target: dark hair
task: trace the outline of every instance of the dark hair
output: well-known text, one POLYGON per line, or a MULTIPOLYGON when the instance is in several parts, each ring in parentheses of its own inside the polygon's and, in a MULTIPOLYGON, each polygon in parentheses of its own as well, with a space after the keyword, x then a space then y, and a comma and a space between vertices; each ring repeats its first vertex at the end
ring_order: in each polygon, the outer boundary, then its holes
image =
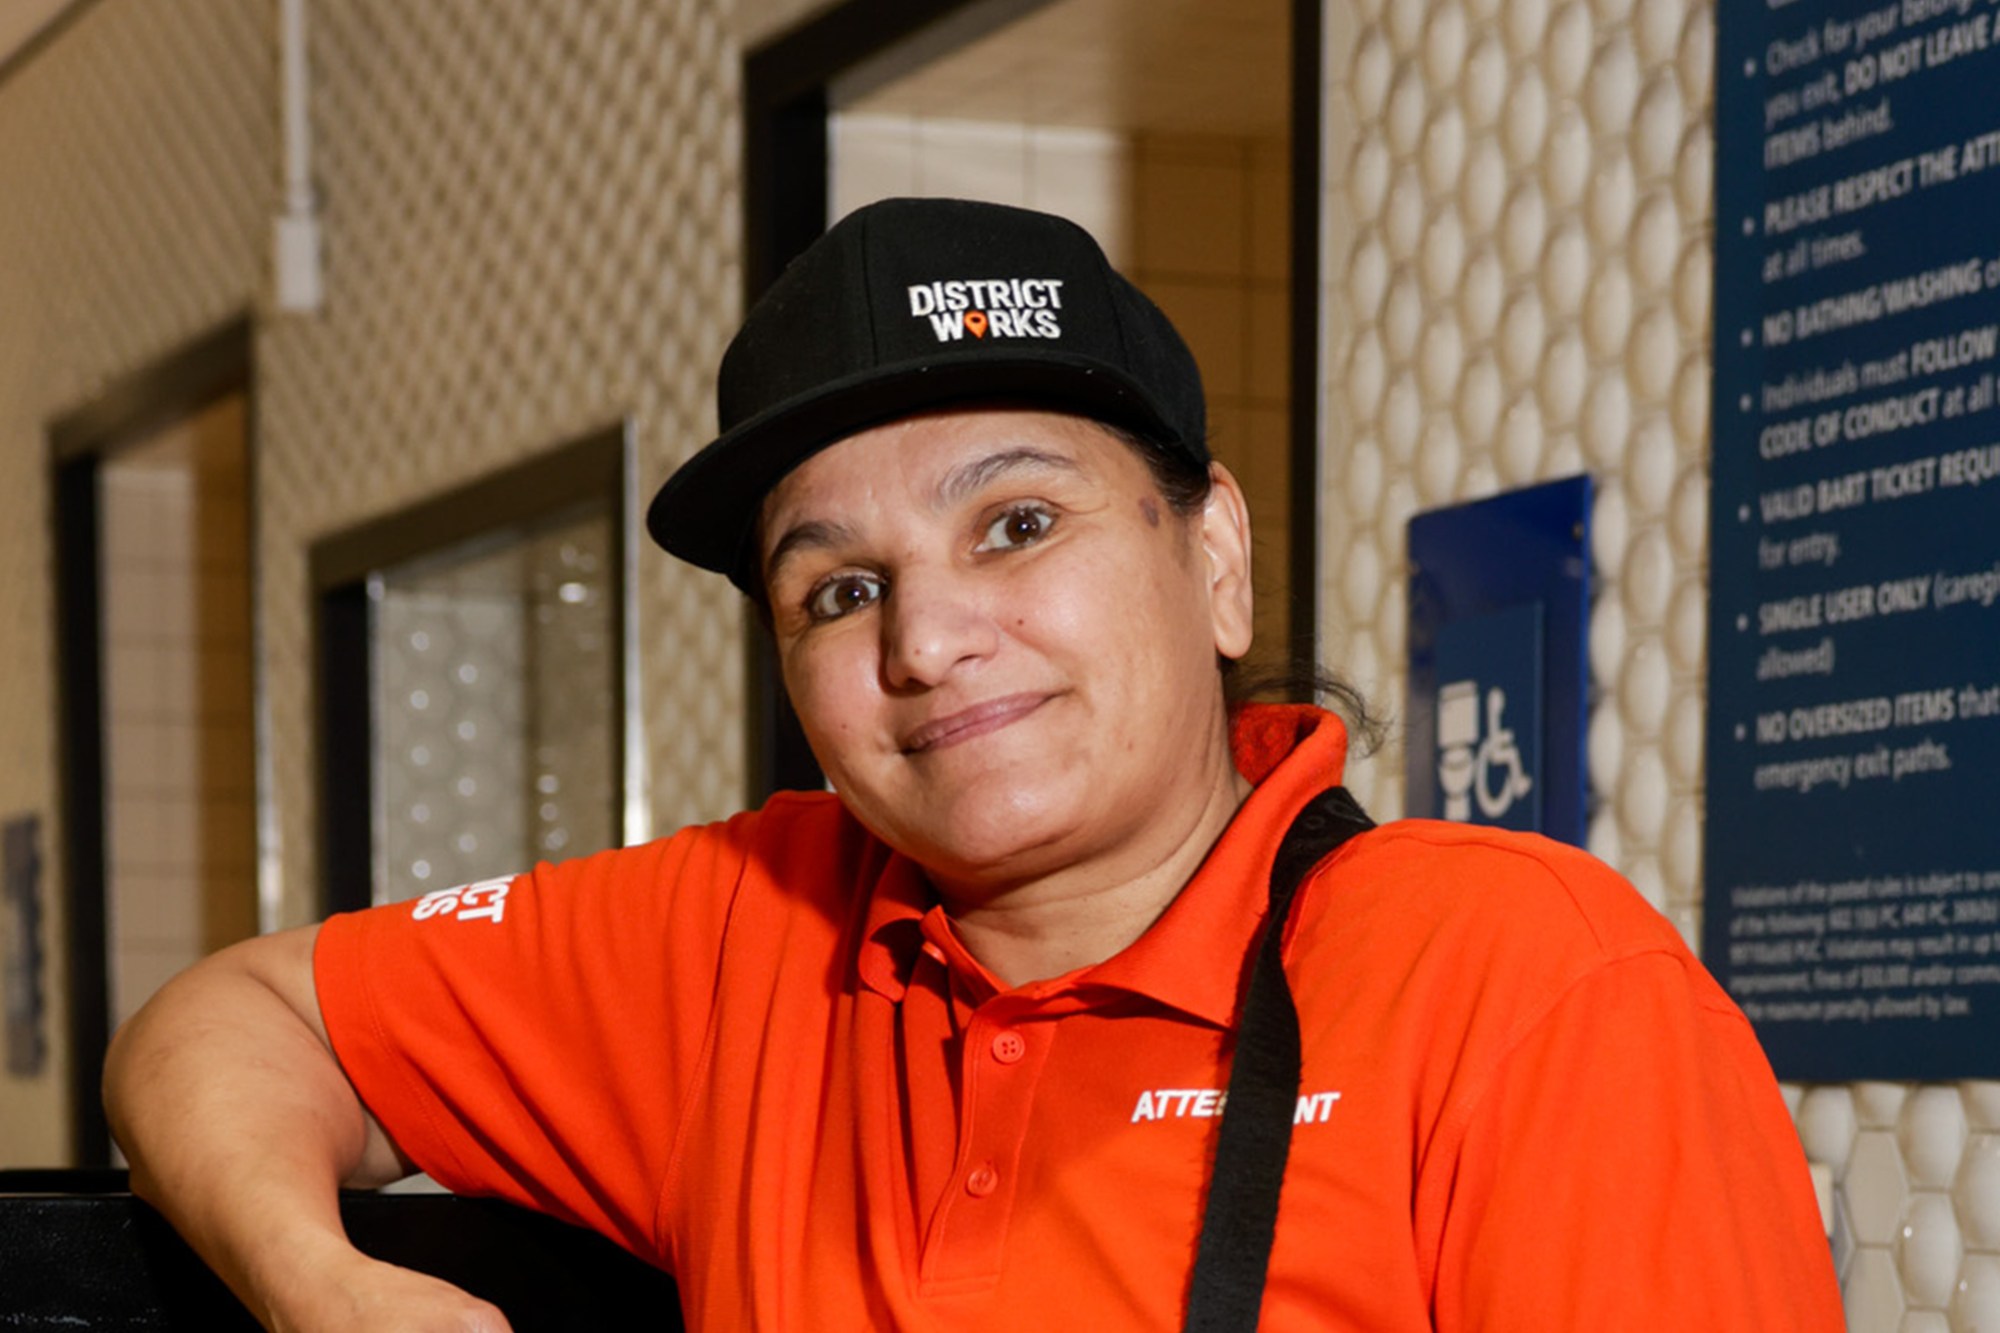
POLYGON ((1172 511, 1184 518, 1198 514, 1211 492, 1211 475, 1207 467, 1182 454, 1129 429, 1109 423, 1099 422, 1100 428, 1135 451, 1146 466, 1156 486, 1172 511))
POLYGON ((1359 688, 1331 670, 1301 655, 1287 662, 1251 664, 1223 658, 1221 668, 1226 705, 1231 713, 1254 702, 1314 703, 1338 714, 1347 725, 1351 752, 1357 756, 1368 756, 1379 750, 1389 734, 1391 721, 1373 708, 1359 688))

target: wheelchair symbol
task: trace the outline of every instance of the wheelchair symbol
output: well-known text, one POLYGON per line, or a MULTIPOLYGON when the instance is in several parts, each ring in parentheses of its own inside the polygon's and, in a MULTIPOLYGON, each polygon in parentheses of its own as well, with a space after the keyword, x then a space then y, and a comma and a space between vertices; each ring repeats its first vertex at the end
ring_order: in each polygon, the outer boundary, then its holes
POLYGON ((1444 819, 1462 822, 1471 821, 1474 801, 1484 818, 1496 821, 1532 789, 1533 780, 1525 771, 1514 732, 1502 723, 1507 694, 1498 686, 1485 692, 1485 736, 1481 737, 1478 683, 1468 680, 1445 685, 1439 692, 1437 735, 1440 754, 1437 774, 1445 796, 1444 819))

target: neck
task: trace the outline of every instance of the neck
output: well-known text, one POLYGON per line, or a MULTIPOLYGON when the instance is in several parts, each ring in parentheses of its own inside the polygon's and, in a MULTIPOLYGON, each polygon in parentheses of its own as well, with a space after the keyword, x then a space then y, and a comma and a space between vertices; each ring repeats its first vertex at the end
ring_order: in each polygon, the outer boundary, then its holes
POLYGON ((940 895, 964 946, 1004 987, 1015 987, 1104 961, 1131 945, 1155 923, 1192 878, 1253 788, 1235 769, 1223 744, 1222 769, 1176 821, 1154 816, 1146 820, 1147 837, 1108 855, 1000 887, 939 886, 940 895))

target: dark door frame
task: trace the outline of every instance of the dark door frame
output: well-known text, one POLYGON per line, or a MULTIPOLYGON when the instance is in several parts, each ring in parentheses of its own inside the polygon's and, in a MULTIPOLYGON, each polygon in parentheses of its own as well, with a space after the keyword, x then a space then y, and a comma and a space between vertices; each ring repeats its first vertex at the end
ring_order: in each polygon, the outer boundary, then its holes
MULTIPOLYGON (((831 87, 865 66, 874 67, 892 48, 925 34, 945 34, 944 49, 1017 18, 1049 0, 849 0, 748 53, 744 65, 743 296, 746 310, 780 274, 787 263, 824 231, 829 201, 827 137, 831 87)), ((1305 679, 1317 660, 1318 509, 1322 354, 1320 332, 1323 0, 1291 0, 1291 23, 1290 490, 1288 654, 1294 677, 1305 679)), ((776 789, 819 789, 824 781, 784 696, 766 633, 753 622, 746 634, 749 803, 757 806, 776 789)), ((916 60, 937 54, 923 48, 916 60)))
MULTIPOLYGON (((98 482, 101 465, 137 440, 232 393, 244 394, 248 496, 255 497, 257 464, 252 322, 244 315, 113 385, 88 404, 53 420, 48 428, 52 508, 59 800, 66 905, 67 1029, 69 1034, 72 1160, 77 1166, 104 1167, 111 1162, 109 1133, 98 1086, 109 1038, 106 806, 102 675, 103 661, 98 482)), ((257 510, 253 499, 249 506, 247 561, 257 549, 257 510)))
POLYGON ((629 677, 627 567, 631 559, 630 480, 633 470, 629 423, 621 421, 454 489, 318 540, 309 550, 309 574, 314 602, 313 633, 315 752, 319 757, 318 828, 321 914, 366 908, 372 900, 374 834, 369 580, 376 572, 508 527, 545 521, 592 502, 606 502, 613 519, 615 560, 612 572, 614 701, 613 783, 615 827, 623 829, 629 677))

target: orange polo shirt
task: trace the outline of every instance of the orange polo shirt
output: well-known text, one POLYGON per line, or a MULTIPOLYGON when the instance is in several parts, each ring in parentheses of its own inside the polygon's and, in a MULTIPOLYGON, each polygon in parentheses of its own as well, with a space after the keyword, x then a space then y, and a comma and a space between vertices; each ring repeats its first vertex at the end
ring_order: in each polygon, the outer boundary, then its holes
MULTIPOLYGON (((370 1109, 411 1159, 455 1191, 502 1196, 598 1228, 677 1275, 693 1329, 1171 1329, 1181 1318, 1247 952, 1261 924, 1275 843, 1305 800, 1339 779, 1346 742, 1337 721, 1311 708, 1246 708, 1235 727, 1237 765, 1258 786, 1187 889, 1148 933, 1118 956, 1056 979, 1004 991, 963 948, 916 867, 871 838, 830 795, 780 795, 759 811, 648 844, 327 922, 315 958, 320 999, 337 1054, 370 1109)), ((1304 1072, 1262 1326, 1278 1330, 1837 1330, 1843 1325, 1832 1267, 1798 1140, 1749 1026, 1660 915, 1599 861, 1546 840, 1408 820, 1358 837, 1316 871, 1302 890, 1285 956, 1301 1017, 1304 1072)))

